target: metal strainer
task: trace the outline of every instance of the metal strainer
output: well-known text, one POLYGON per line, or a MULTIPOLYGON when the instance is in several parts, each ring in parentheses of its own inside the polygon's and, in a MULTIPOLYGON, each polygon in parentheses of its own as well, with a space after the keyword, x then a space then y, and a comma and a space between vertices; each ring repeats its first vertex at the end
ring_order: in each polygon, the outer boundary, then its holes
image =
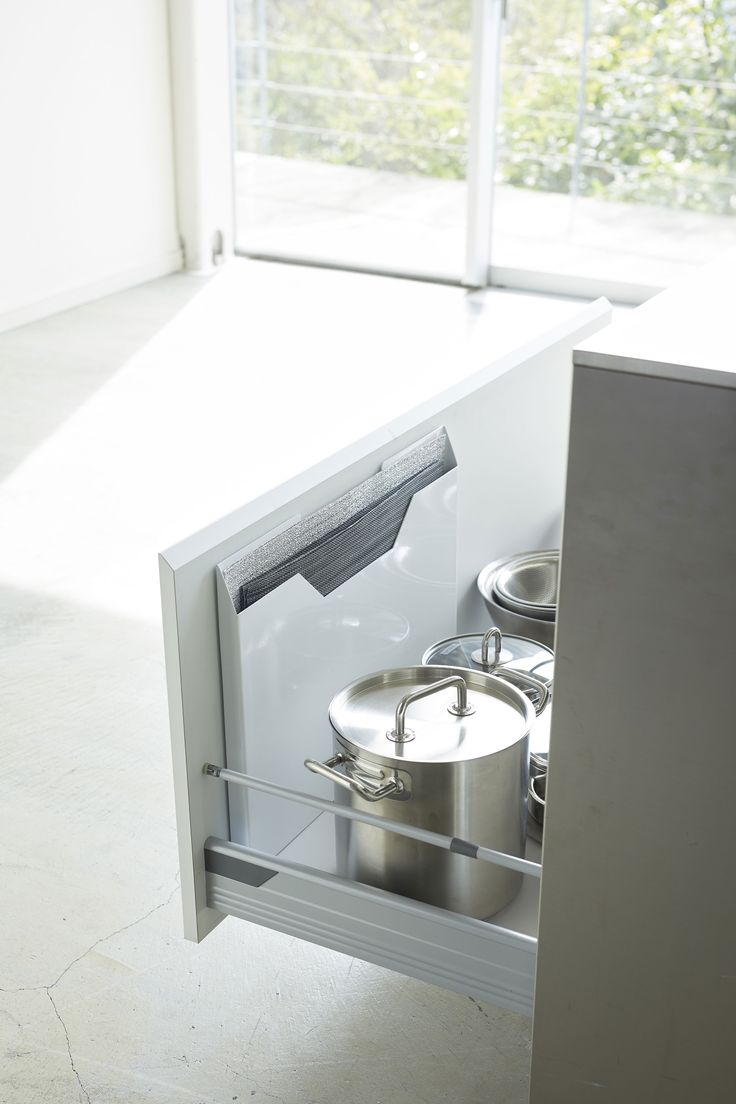
POLYGON ((554 619, 556 613, 559 567, 559 550, 548 550, 512 559, 498 572, 494 581, 493 590, 498 601, 507 608, 527 616, 554 619))

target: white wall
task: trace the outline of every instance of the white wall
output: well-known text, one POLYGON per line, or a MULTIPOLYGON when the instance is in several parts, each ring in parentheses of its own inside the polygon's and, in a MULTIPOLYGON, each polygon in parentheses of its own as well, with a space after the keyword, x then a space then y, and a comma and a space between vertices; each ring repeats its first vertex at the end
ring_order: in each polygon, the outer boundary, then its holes
POLYGON ((166 0, 19 0, 0 7, 0 330, 181 267, 176 215, 167 14, 166 0))
POLYGON ((231 124, 230 51, 228 0, 169 0, 170 37, 179 228, 182 239, 187 270, 204 273, 233 253, 233 161, 231 124))

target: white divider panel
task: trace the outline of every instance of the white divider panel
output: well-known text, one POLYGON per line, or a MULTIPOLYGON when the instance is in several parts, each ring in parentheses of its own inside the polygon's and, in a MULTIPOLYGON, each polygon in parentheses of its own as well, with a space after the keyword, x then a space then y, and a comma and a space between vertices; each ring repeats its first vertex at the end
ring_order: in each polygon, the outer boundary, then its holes
MULTIPOLYGON (((303 767, 305 757, 324 759, 334 751, 327 710, 334 694, 350 681, 375 670, 419 662, 425 643, 453 632, 456 618, 456 473, 453 469, 413 495, 393 548, 324 597, 298 574, 238 614, 218 569, 218 599, 228 768, 275 781, 284 786, 323 796, 330 787, 303 767)), ((314 818, 314 812, 282 799, 229 786, 230 839, 264 850, 279 852, 314 818)))

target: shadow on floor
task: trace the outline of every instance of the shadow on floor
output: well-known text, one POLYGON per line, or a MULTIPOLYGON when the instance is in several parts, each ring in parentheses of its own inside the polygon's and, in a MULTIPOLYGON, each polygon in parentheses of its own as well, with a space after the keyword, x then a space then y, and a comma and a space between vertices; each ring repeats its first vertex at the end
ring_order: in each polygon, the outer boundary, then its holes
POLYGON ((0 479, 4 477, 100 388, 139 350, 148 343, 207 286, 208 278, 175 274, 14 329, 0 335, 0 386, 3 396, 0 442, 0 479))

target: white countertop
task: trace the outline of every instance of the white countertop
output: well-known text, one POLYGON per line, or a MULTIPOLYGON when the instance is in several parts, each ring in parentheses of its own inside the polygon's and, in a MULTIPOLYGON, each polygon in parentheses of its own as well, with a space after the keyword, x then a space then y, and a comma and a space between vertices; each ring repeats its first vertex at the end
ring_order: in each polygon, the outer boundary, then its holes
POLYGON ((596 333, 575 350, 575 363, 590 367, 625 371, 659 377, 731 388, 736 387, 736 341, 733 334, 736 321, 736 251, 730 250, 721 257, 628 314, 620 315, 612 325, 596 333))

